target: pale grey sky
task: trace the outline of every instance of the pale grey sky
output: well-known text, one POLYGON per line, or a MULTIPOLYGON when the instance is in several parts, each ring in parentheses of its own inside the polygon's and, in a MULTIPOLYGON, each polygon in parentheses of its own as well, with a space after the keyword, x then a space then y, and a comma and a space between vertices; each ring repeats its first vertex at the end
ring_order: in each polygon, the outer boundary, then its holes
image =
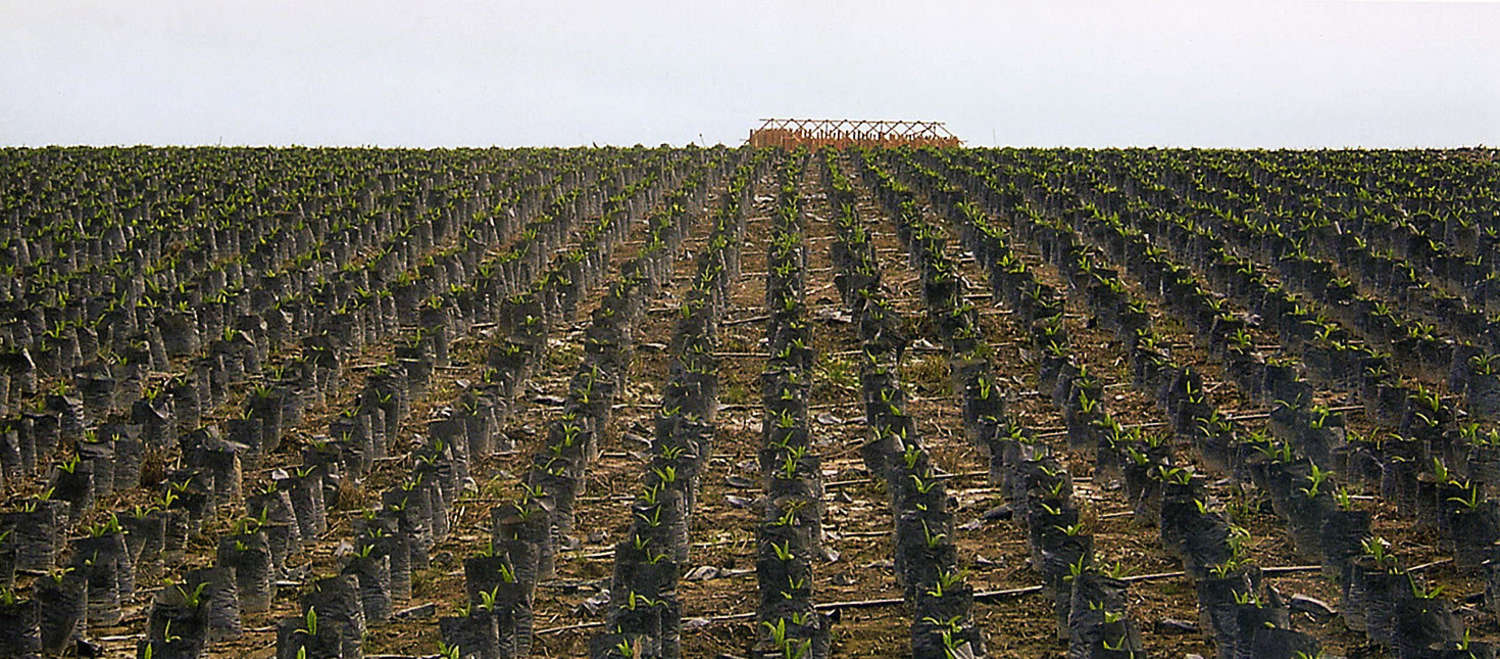
POLYGON ((244 2, 0 0, 0 144, 273 144, 414 146, 631 144, 741 142, 760 116, 939 119, 970 144, 1117 146, 1444 146, 1500 143, 1500 3, 1475 1, 1300 1, 1075 2, 1064 0, 969 2, 518 2, 263 0, 244 2))

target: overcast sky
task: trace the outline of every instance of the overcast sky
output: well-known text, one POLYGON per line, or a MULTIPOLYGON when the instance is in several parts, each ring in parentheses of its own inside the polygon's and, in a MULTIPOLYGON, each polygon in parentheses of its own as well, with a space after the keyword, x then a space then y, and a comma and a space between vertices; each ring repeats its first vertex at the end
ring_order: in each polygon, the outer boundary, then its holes
POLYGON ((429 0, 342 2, 326 0, 215 2, 0 0, 0 144, 273 144, 414 146, 740 143, 762 116, 940 120, 969 144, 1120 146, 1415 146, 1500 145, 1500 2, 1330 0, 1290 2, 1000 1, 961 3, 914 2, 456 2, 429 0))

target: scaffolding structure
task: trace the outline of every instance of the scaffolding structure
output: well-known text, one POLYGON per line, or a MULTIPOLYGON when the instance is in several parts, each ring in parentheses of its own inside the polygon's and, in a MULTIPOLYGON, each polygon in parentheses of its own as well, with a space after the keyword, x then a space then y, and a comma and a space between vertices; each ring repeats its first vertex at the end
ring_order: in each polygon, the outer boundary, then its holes
POLYGON ((887 147, 916 146, 957 147, 962 142, 947 129, 942 122, 829 119, 788 119, 768 118, 762 120, 761 126, 750 133, 748 144, 757 147, 780 147, 791 149, 805 146, 813 149, 826 146, 841 149, 853 146, 887 147))

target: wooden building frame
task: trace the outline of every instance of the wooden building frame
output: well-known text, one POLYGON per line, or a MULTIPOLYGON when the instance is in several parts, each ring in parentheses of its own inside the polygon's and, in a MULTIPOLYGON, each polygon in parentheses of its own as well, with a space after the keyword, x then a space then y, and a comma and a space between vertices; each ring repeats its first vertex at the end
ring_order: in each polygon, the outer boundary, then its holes
POLYGON ((942 122, 832 119, 789 119, 767 118, 762 120, 761 126, 750 133, 748 144, 757 147, 781 147, 790 149, 805 146, 810 148, 829 147, 841 149, 853 146, 887 147, 916 146, 958 147, 963 143, 948 130, 942 122))

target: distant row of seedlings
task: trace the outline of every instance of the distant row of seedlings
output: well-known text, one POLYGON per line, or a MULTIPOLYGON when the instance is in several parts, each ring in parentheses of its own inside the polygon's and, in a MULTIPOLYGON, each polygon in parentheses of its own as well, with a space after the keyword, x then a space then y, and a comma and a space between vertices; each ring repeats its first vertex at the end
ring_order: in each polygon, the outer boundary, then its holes
MULTIPOLYGON (((1495 330, 1500 328, 1491 301, 1500 289, 1493 246, 1497 228, 1484 222, 1485 212, 1493 213, 1493 200, 1480 201, 1471 197, 1486 193, 1462 188, 1417 188, 1416 179, 1426 178, 1430 186, 1443 179, 1436 171, 1446 166, 1436 163, 1420 172, 1404 163, 1391 163, 1401 178, 1389 172, 1365 171, 1362 176, 1382 179, 1387 187, 1352 190, 1345 178, 1348 173, 1323 164, 1306 163, 1314 176, 1291 177, 1279 166, 1260 191, 1267 204, 1298 209, 1280 218, 1285 236, 1300 243, 1290 256, 1317 255, 1340 264, 1354 282, 1377 292, 1407 313, 1418 314, 1460 339, 1456 345, 1469 343, 1491 354, 1500 349, 1495 330), (1439 201, 1437 189, 1447 198, 1439 201)), ((1270 163, 1216 163, 1208 163, 1224 173, 1214 186, 1195 185, 1183 190, 1183 196, 1216 204, 1259 225, 1263 223, 1260 212, 1224 198, 1223 192, 1246 189, 1249 179, 1241 168, 1253 166, 1267 168, 1270 163)), ((1167 168, 1178 163, 1163 162, 1167 168)))
MULTIPOLYGON (((835 280, 844 303, 850 308, 863 344, 861 383, 866 421, 871 433, 860 452, 869 471, 884 478, 895 523, 895 571, 911 616, 911 654, 922 659, 946 659, 986 656, 983 632, 972 622, 973 589, 957 556, 954 523, 945 482, 921 442, 915 420, 906 410, 907 394, 899 379, 900 361, 910 339, 882 287, 881 270, 869 227, 856 215, 854 185, 840 168, 836 154, 827 153, 824 165, 828 181, 827 191, 838 239, 831 250, 837 273, 835 280)), ((972 307, 964 308, 960 288, 943 277, 928 277, 944 269, 913 252, 913 260, 919 263, 930 314, 952 355, 963 354, 977 358, 972 307)), ((965 428, 971 433, 979 432, 980 418, 999 411, 998 390, 995 397, 965 405, 965 428)), ((954 379, 966 383, 987 371, 987 360, 965 362, 969 368, 959 367, 955 358, 954 379)), ((904 241, 917 237, 907 227, 897 228, 904 241)), ((867 175, 876 176, 866 163, 860 163, 867 175)))
MULTIPOLYGON (((1407 309, 1418 310, 1421 304, 1383 290, 1382 279, 1358 265, 1372 254, 1362 240, 1330 229, 1327 218, 1305 220, 1302 225, 1276 224, 1256 217, 1225 190, 1194 186, 1183 199, 1163 193, 1156 196, 1164 207, 1144 217, 1130 216, 1144 230, 1161 230, 1158 242, 1201 271, 1211 283, 1237 297, 1259 300, 1268 291, 1275 297, 1266 303, 1278 321, 1272 324, 1290 348, 1304 352, 1310 367, 1320 377, 1358 383, 1364 389, 1399 386, 1393 376, 1404 374, 1435 384, 1445 382, 1455 391, 1468 391, 1467 412, 1490 419, 1497 414, 1491 391, 1500 389, 1489 365, 1493 351, 1482 316, 1475 322, 1463 321, 1452 305, 1422 312, 1436 324, 1412 320, 1407 309), (1379 363, 1368 363, 1374 351, 1348 344, 1361 338, 1388 351, 1379 363), (1255 261, 1273 264, 1282 285, 1274 284, 1256 269, 1255 261), (1387 292, 1387 299, 1359 293, 1360 285, 1387 292), (1463 342, 1457 343, 1437 336, 1438 323, 1463 342), (1299 299, 1286 293, 1282 287, 1299 291, 1315 302, 1299 299), (1190 222, 1183 216, 1189 212, 1200 219, 1190 222), (1338 262, 1353 278, 1342 277, 1338 262)), ((1371 416, 1389 425, 1403 424, 1413 396, 1392 392, 1368 405, 1371 416)), ((1143 187, 1153 185, 1150 172, 1129 172, 1143 187)), ((1117 191, 1102 199, 1109 208, 1125 203, 1117 191)), ((1423 296, 1411 291, 1429 290, 1414 283, 1400 286, 1409 296, 1423 296)), ((1431 392, 1418 388, 1413 393, 1427 395, 1431 392)))
POLYGON ((681 604, 677 592, 680 579, 689 564, 690 529, 700 478, 712 449, 718 400, 717 358, 713 354, 717 341, 717 322, 727 308, 728 288, 739 274, 739 251, 754 182, 767 164, 766 154, 759 154, 735 169, 719 206, 712 215, 709 237, 696 260, 691 286, 683 296, 669 348, 672 359, 661 406, 655 416, 650 460, 631 506, 626 538, 615 545, 607 629, 590 640, 590 656, 600 659, 659 657, 665 659, 681 657, 681 604))
POLYGON ((765 303, 768 313, 765 347, 768 359, 761 374, 762 430, 758 459, 765 504, 757 531, 756 571, 759 590, 757 613, 757 657, 798 657, 820 659, 829 656, 830 620, 815 610, 813 599, 814 564, 822 560, 824 491, 820 458, 815 452, 809 425, 808 403, 814 354, 806 300, 807 250, 804 232, 805 214, 798 189, 809 159, 805 152, 794 152, 780 172, 777 205, 771 216, 764 243, 766 251, 765 303))
POLYGON ((1496 169, 1485 160, 1430 158, 1426 152, 1386 152, 1337 154, 1332 158, 1314 158, 1289 151, 1274 160, 1262 153, 1251 166, 1275 183, 1320 196, 1341 213, 1337 218, 1341 231, 1381 243, 1391 259, 1398 259, 1434 279, 1425 283, 1464 298, 1472 310, 1494 314, 1500 291, 1500 228, 1485 220, 1493 217, 1497 206, 1496 169), (1295 166, 1317 172, 1317 176, 1300 180, 1290 176, 1295 166))

